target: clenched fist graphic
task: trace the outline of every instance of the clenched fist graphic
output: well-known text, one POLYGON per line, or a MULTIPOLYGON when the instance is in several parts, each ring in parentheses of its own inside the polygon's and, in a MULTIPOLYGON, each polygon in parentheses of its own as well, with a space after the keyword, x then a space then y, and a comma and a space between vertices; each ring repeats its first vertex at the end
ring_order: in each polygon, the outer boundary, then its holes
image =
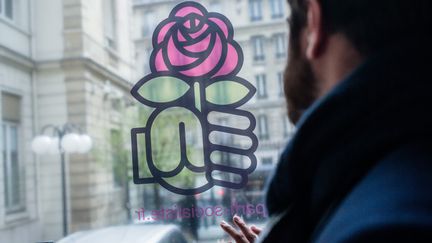
POLYGON ((206 191, 215 185, 235 189, 243 188, 247 184, 248 175, 256 169, 256 158, 254 154, 259 143, 253 132, 257 122, 251 113, 237 108, 245 104, 257 91, 249 82, 237 76, 243 64, 243 55, 241 47, 233 39, 234 32, 230 21, 224 16, 218 13, 209 12, 201 5, 195 2, 183 2, 176 6, 167 18, 159 24, 153 35, 153 50, 150 60, 151 73, 139 81, 131 90, 131 94, 141 103, 154 109, 148 119, 145 127, 131 129, 132 145, 133 175, 135 184, 158 183, 168 190, 178 194, 191 195, 206 191), (221 143, 211 138, 220 134, 241 137, 249 142, 246 147, 238 147, 221 143), (218 114, 246 121, 243 127, 232 127, 211 121, 211 114, 218 114), (248 164, 239 166, 224 162, 223 159, 216 161, 215 154, 227 154, 247 158, 248 164), (181 175, 195 178, 192 183, 177 183, 175 179, 181 175), (140 176, 140 167, 144 161, 151 176, 140 176), (139 158, 139 149, 146 151, 144 158, 139 158), (145 141, 144 148, 140 147, 139 141, 145 141), (189 149, 194 149, 195 153, 188 153, 189 149), (170 156, 159 156, 162 152, 170 156), (157 96, 162 92, 164 96, 157 96))

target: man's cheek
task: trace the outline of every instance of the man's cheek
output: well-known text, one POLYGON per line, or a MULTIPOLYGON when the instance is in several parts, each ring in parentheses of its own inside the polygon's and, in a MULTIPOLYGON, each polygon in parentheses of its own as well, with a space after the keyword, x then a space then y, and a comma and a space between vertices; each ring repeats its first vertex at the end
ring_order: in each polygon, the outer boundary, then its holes
MULTIPOLYGON (((317 81, 315 78, 310 64, 302 54, 299 49, 293 47, 299 45, 294 43, 290 49, 290 54, 288 64, 285 71, 284 82, 284 90, 287 102, 288 110, 288 115, 291 121, 296 124, 303 114, 317 98, 317 81)), ((299 41, 293 38, 292 42, 297 42, 299 41)))

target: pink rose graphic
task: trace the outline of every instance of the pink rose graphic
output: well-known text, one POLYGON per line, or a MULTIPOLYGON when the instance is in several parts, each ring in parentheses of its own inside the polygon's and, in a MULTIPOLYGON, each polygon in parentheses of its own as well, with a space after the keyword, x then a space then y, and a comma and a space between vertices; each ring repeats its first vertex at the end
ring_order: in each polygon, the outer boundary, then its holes
POLYGON ((173 10, 168 18, 160 23, 154 32, 153 41, 154 50, 151 57, 150 64, 152 72, 161 72, 168 71, 173 74, 178 74, 194 78, 202 77, 210 78, 236 74, 239 72, 243 59, 240 46, 233 39, 233 28, 229 20, 224 16, 218 13, 208 13, 206 9, 200 5, 188 6, 190 5, 180 5, 173 10))
POLYGON ((241 47, 233 40, 234 36, 233 26, 226 17, 218 13, 208 12, 199 2, 181 2, 174 8, 167 19, 161 22, 156 29, 153 36, 153 50, 150 60, 151 73, 142 78, 131 90, 132 96, 143 104, 153 109, 146 121, 145 127, 131 129, 131 140, 134 183, 139 184, 157 183, 169 191, 183 195, 192 195, 206 191, 216 185, 233 189, 240 189, 247 185, 248 177, 257 167, 257 159, 254 153, 258 146, 258 139, 253 132, 256 126, 256 120, 252 113, 238 108, 252 98, 257 90, 251 83, 237 75, 243 65, 243 55, 241 47), (220 124, 209 119, 211 111, 236 119, 248 120, 240 127, 233 127, 227 124, 220 124), (232 138, 242 139, 247 144, 241 147, 226 143, 216 137, 228 133, 232 138), (183 184, 174 178, 180 177, 180 174, 199 178, 191 184, 183 184), (236 163, 222 159, 222 153, 241 156, 242 162, 236 163), (160 130, 166 132, 168 139, 162 147, 160 130), (149 173, 144 176, 140 175, 140 166, 147 168, 149 173), (156 156, 162 152, 172 155, 172 157, 156 156), (139 141, 145 141, 145 148, 139 148, 139 141), (137 153, 141 149, 145 150, 144 155, 137 153))

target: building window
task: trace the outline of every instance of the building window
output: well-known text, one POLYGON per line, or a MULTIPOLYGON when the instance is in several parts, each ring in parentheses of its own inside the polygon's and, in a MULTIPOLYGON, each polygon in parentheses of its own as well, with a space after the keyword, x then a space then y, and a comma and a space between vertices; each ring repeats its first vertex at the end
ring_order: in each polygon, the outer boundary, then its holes
POLYGON ((21 173, 21 168, 19 152, 20 144, 20 128, 21 104, 20 97, 6 93, 1 93, 2 111, 2 125, 1 134, 2 136, 1 143, 4 179, 5 203, 6 213, 13 213, 22 211, 25 209, 24 198, 24 188, 23 179, 21 173))
POLYGON ((262 20, 262 0, 249 0, 249 5, 250 17, 251 21, 257 21, 262 20))
POLYGON ((273 161, 272 157, 264 157, 266 158, 262 158, 261 163, 262 161, 262 165, 267 166, 271 166, 273 162, 273 161))
POLYGON ((111 48, 116 49, 116 0, 105 0, 107 1, 103 1, 104 13, 104 23, 105 41, 107 46, 111 48))
POLYGON ((151 61, 151 55, 153 50, 152 48, 148 48, 147 47, 146 52, 144 56, 144 66, 143 71, 144 73, 142 74, 146 74, 151 72, 149 62, 150 59, 151 61))
POLYGON ((279 72, 277 73, 279 88, 279 96, 282 97, 284 96, 284 87, 283 72, 279 72))
POLYGON ((286 41, 285 34, 276 34, 274 40, 275 40, 275 44, 276 56, 278 58, 286 58, 286 41))
POLYGON ((254 56, 254 61, 263 61, 265 60, 264 47, 264 37, 260 36, 254 36, 256 37, 252 37, 252 41, 254 56))
POLYGON ((149 11, 144 13, 142 27, 142 36, 145 37, 151 37, 155 28, 156 28, 157 23, 156 20, 155 15, 153 12, 149 11))
POLYGON ((112 98, 110 99, 111 103, 111 109, 112 111, 121 112, 122 108, 122 99, 120 98, 112 98))
POLYGON ((260 99, 267 98, 267 89, 266 80, 266 76, 265 74, 255 75, 257 91, 257 98, 260 99))
POLYGON ((209 11, 212 12, 222 13, 223 12, 222 9, 220 2, 214 1, 210 3, 209 11))
POLYGON ((280 18, 284 17, 284 8, 282 0, 270 0, 271 10, 273 20, 274 19, 280 18))
MULTIPOLYGON (((229 145, 233 143, 232 138, 228 133, 222 133, 221 136, 218 137, 220 144, 225 145, 229 145)), ((218 120, 217 124, 220 126, 225 127, 229 127, 228 124, 228 118, 226 117, 220 117, 216 119, 218 120)), ((222 153, 222 156, 226 156, 226 154, 224 153, 222 153)))
POLYGON ((226 83, 221 84, 223 85, 218 85, 217 88, 217 102, 220 104, 226 103, 228 100, 229 96, 227 94, 227 90, 226 83))
POLYGON ((110 132, 111 154, 113 170, 113 182, 116 187, 122 187, 126 186, 128 169, 127 164, 127 152, 124 148, 124 143, 122 135, 120 131, 116 129, 112 129, 110 132))
POLYGON ((14 1, 12 0, 0 0, 0 16, 6 17, 7 18, 11 20, 15 19, 14 18, 14 1))
POLYGON ((268 123, 267 116, 265 115, 259 115, 258 118, 258 138, 261 139, 265 140, 269 139, 268 123))
POLYGON ((287 115, 284 115, 283 118, 283 125, 284 137, 288 137, 289 136, 293 133, 295 128, 294 128, 293 124, 289 121, 289 119, 287 115))

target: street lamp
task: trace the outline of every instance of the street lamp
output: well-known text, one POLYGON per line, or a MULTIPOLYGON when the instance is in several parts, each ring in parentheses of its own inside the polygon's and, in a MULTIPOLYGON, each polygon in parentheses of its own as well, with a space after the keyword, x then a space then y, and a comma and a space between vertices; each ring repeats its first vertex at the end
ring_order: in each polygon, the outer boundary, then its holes
POLYGON ((48 154, 60 154, 61 160, 62 195, 63 211, 63 235, 66 236, 68 232, 67 219, 66 183, 65 160, 65 153, 87 153, 92 147, 92 140, 90 136, 82 133, 81 129, 75 125, 67 123, 67 124, 60 126, 48 125, 42 128, 41 135, 36 136, 32 141, 31 147, 33 152, 39 155, 48 154), (51 136, 44 134, 50 129, 54 132, 51 136))

